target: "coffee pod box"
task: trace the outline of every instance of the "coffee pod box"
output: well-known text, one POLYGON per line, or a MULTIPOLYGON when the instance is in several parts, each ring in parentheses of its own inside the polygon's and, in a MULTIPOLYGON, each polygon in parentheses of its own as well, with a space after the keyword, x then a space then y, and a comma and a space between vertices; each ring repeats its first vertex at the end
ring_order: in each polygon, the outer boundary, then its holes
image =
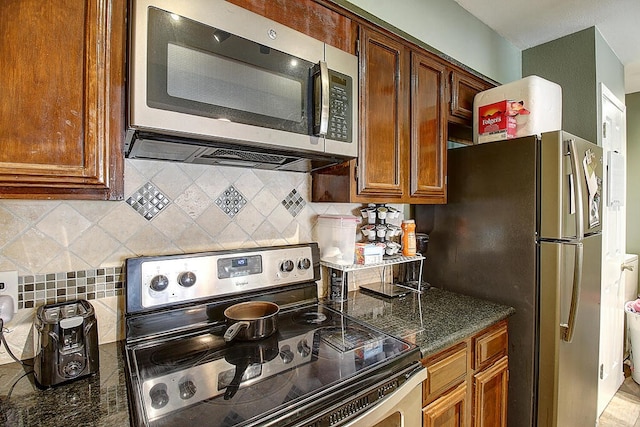
POLYGON ((475 144, 532 135, 538 135, 544 132, 560 130, 562 126, 562 91, 559 85, 534 75, 478 93, 474 99, 473 139, 475 144))

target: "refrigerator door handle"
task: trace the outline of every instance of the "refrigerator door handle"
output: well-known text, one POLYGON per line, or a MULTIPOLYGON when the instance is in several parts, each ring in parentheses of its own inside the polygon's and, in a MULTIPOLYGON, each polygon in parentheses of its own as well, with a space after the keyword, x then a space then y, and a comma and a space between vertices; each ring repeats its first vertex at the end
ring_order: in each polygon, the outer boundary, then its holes
POLYGON ((572 340, 575 326, 575 321, 577 313, 578 303, 580 296, 582 284, 583 260, 583 246, 582 242, 573 243, 575 250, 575 257, 571 300, 567 323, 560 323, 562 340, 566 342, 571 342, 572 340))
POLYGON ((573 179, 569 179, 572 186, 571 190, 575 199, 575 216, 576 238, 579 241, 584 238, 584 215, 582 191, 580 183, 582 182, 579 173, 580 167, 574 138, 567 141, 568 151, 570 159, 571 172, 573 179))

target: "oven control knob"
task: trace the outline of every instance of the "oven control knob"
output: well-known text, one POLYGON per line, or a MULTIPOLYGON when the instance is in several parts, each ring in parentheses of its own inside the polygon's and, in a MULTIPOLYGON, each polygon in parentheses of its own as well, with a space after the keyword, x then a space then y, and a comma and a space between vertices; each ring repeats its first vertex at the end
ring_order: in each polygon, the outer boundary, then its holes
POLYGON ((302 357, 306 358, 311 353, 311 349, 308 344, 305 338, 298 343, 297 348, 298 352, 302 357))
POLYGON ((286 260, 282 262, 280 266, 280 270, 283 272, 289 272, 293 271, 294 268, 294 264, 292 260, 286 260))
POLYGON ((150 284, 150 288, 155 291, 160 292, 164 290, 168 287, 169 283, 169 282, 168 278, 164 275, 155 275, 151 280, 150 284))
POLYGON ((282 347, 280 352, 280 356, 284 364, 288 364, 292 362, 294 358, 294 353, 293 353, 288 345, 286 345, 282 347))
POLYGON ((302 270, 306 270, 310 268, 311 264, 311 260, 310 262, 309 258, 303 258, 298 261, 298 269, 302 270))
POLYGON ((155 385, 150 389, 149 396, 151 399, 151 405, 154 409, 158 409, 162 408, 167 405, 169 401, 169 397, 167 393, 166 384, 160 383, 155 385))
POLYGON ((194 396, 197 390, 197 389, 194 383, 190 380, 187 380, 179 384, 179 388, 180 394, 181 399, 186 400, 194 396))
POLYGON ((184 287, 189 287, 193 286, 196 282, 196 275, 192 272, 189 271, 181 273, 178 277, 178 284, 184 287))

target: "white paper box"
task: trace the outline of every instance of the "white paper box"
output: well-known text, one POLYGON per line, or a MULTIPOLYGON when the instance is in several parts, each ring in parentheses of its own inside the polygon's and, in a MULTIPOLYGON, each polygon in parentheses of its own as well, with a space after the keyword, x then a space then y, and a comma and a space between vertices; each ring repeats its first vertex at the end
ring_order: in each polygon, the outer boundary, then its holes
POLYGON ((524 110, 524 114, 520 114, 517 108, 505 113, 515 116, 516 122, 516 134, 512 137, 520 137, 532 135, 538 135, 544 132, 559 130, 562 128, 562 90, 559 85, 534 75, 478 93, 474 99, 473 134, 474 144, 504 139, 505 136, 497 132, 492 134, 488 132, 483 135, 479 133, 482 118, 479 114, 480 107, 504 101, 514 102, 517 107, 524 110))

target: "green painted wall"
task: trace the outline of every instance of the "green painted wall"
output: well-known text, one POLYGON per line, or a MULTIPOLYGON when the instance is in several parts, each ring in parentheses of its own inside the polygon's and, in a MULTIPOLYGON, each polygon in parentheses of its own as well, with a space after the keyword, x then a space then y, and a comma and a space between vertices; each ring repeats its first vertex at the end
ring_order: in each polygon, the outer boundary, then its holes
POLYGON ((507 83, 521 78, 521 51, 452 0, 396 0, 392 1, 374 0, 333 0, 349 8, 349 3, 386 22, 472 69, 500 83, 507 83))
POLYGON ((597 81, 604 83, 611 92, 623 103, 625 102, 624 68, 614 51, 610 47, 602 36, 600 32, 596 30, 595 35, 596 46, 597 70, 597 81))
POLYGON ((592 28, 522 51, 522 70, 523 76, 536 75, 559 84, 562 88, 563 107, 562 111, 563 117, 562 124, 564 130, 591 141, 596 141, 597 135, 595 124, 597 120, 596 93, 596 56, 595 33, 592 28))
POLYGON ((631 94, 627 94, 625 98, 627 117, 627 207, 626 217, 627 219, 626 228, 627 253, 640 254, 640 220, 640 191, 637 184, 640 183, 640 147, 640 92, 636 92, 631 94))
POLYGON ((561 85, 563 93, 563 129, 588 140, 601 144, 600 129, 601 106, 599 90, 600 83, 604 83, 620 100, 624 101, 624 69, 621 63, 595 26, 561 38, 523 51, 522 56, 522 76, 537 75, 561 85))

